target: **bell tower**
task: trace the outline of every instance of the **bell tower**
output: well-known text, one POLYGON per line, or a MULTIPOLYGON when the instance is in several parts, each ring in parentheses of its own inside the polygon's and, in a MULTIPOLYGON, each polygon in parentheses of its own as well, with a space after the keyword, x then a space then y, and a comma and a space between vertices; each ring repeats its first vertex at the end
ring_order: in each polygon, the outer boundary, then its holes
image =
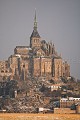
POLYGON ((40 47, 41 45, 41 38, 37 30, 37 26, 36 13, 36 9, 35 11, 34 24, 33 31, 30 37, 30 46, 31 48, 40 47))

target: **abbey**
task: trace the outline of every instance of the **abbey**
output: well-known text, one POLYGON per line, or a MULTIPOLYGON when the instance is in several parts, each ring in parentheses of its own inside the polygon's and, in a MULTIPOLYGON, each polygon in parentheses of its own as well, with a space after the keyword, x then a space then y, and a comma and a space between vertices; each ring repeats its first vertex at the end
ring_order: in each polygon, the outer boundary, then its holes
POLYGON ((62 57, 56 52, 54 44, 51 42, 47 42, 46 40, 42 40, 38 32, 37 27, 36 13, 35 11, 34 24, 33 31, 30 37, 30 45, 28 46, 16 46, 16 48, 14 50, 14 54, 9 57, 8 60, 3 62, 2 60, 0 63, 0 77, 1 75, 4 76, 5 74, 11 78, 9 79, 15 79, 13 78, 24 80, 26 80, 28 76, 37 77, 48 77, 52 78, 56 80, 60 79, 62 77, 68 78, 70 75, 70 67, 68 63, 67 62, 63 62, 62 57))

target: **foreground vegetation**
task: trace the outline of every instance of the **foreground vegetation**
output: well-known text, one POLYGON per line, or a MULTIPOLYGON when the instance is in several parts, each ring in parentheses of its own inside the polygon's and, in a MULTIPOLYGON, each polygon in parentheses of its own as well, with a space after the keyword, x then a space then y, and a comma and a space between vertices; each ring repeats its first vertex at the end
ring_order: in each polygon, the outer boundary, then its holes
POLYGON ((80 115, 78 114, 23 114, 25 113, 21 114, 16 113, 18 114, 12 113, 3 113, 1 114, 0 115, 0 120, 80 120, 80 115))

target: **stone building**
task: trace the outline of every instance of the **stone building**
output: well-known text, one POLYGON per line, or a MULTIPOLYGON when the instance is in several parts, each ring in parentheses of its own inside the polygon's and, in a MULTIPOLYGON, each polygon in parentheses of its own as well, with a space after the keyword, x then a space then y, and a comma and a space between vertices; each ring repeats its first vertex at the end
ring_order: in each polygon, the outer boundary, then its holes
POLYGON ((80 102, 76 107, 76 113, 80 114, 80 102))
POLYGON ((76 98, 70 97, 68 98, 61 98, 60 101, 60 108, 70 108, 74 103, 75 105, 80 103, 80 98, 76 98))
POLYGON ((56 79, 62 77, 62 58, 59 56, 55 57, 53 59, 53 75, 55 78, 56 79))
POLYGON ((52 76, 50 77, 56 80, 63 76, 68 77, 70 76, 70 67, 67 62, 63 63, 61 56, 59 56, 55 49, 54 44, 51 42, 46 42, 46 40, 41 40, 41 38, 38 32, 37 27, 36 13, 35 11, 34 24, 33 31, 30 37, 30 46, 16 46, 16 48, 14 50, 14 54, 9 57, 8 60, 8 68, 10 73, 11 71, 12 75, 11 75, 14 79, 14 76, 17 76, 18 79, 22 79, 25 80, 29 74, 30 75, 36 77, 47 76, 45 77, 50 76, 52 76))
POLYGON ((11 75, 13 73, 11 73, 9 68, 8 65, 8 61, 0 61, 0 74, 1 80, 4 76, 5 79, 11 75))
POLYGON ((34 67, 33 72, 34 76, 43 76, 52 75, 52 59, 49 57, 34 57, 33 60, 33 69, 34 67))
POLYGON ((69 108, 54 108, 54 114, 75 114, 76 112, 76 110, 72 110, 69 108))
POLYGON ((8 61, 0 61, 0 73, 6 73, 10 71, 6 68, 8 68, 8 61))
POLYGON ((68 78, 70 75, 70 66, 67 62, 68 61, 63 62, 62 67, 62 69, 63 77, 68 78))

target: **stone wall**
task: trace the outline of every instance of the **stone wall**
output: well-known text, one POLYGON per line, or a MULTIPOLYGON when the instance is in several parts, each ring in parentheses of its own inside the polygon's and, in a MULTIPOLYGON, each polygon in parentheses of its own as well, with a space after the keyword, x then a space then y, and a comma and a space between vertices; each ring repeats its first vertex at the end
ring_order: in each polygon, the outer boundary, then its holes
POLYGON ((76 113, 76 110, 72 110, 69 108, 54 108, 54 114, 69 114, 76 113))
POLYGON ((80 104, 76 106, 76 113, 80 114, 80 104))
POLYGON ((62 59, 60 58, 54 58, 53 65, 54 78, 57 79, 61 77, 62 75, 62 59))
POLYGON ((33 66, 34 76, 40 76, 51 75, 52 73, 52 60, 50 58, 44 57, 35 57, 33 61, 34 61, 33 66))

